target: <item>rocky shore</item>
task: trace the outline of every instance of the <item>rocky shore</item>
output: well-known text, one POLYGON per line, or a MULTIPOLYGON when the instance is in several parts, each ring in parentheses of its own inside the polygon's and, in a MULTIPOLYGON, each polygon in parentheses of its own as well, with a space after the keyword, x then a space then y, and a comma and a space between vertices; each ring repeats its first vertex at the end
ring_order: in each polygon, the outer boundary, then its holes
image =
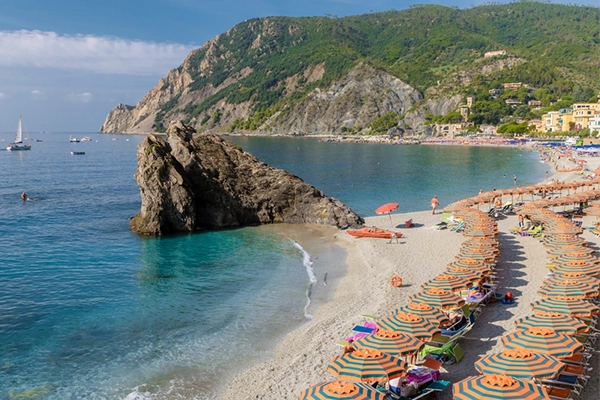
POLYGON ((138 234, 158 236, 180 232, 192 232, 198 229, 225 229, 262 224, 283 223, 310 223, 335 226, 342 229, 363 226, 363 219, 338 200, 324 196, 321 191, 291 173, 269 166, 247 153, 240 147, 213 134, 197 134, 193 128, 180 122, 171 125, 165 138, 151 134, 138 145, 138 167, 135 177, 140 187, 142 202, 140 213, 131 219, 130 228, 138 234))

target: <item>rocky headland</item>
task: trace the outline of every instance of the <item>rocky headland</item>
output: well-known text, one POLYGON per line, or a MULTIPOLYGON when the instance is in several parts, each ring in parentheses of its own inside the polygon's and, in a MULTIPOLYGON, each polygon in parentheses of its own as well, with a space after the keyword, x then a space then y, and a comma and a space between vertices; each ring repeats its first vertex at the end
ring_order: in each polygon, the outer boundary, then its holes
POLYGON ((263 224, 282 223, 312 223, 335 226, 339 228, 358 227, 364 223, 363 219, 338 200, 325 196, 317 189, 291 173, 272 167, 260 161, 240 147, 213 134, 199 134, 191 127, 177 121, 168 128, 166 138, 151 134, 138 145, 138 167, 135 177, 140 188, 142 201, 140 212, 130 220, 130 229, 139 234, 157 236, 180 232, 192 232, 199 229, 224 229, 263 224))

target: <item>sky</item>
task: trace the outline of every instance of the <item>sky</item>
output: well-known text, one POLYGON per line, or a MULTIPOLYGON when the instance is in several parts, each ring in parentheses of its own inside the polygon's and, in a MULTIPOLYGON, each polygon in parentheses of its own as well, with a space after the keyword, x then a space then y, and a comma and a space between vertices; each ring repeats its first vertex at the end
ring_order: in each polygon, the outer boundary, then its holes
MULTIPOLYGON (((374 0, 105 0, 0 0, 0 128, 0 132, 15 132, 20 114, 28 132, 97 132, 111 109, 120 103, 134 105, 172 69, 178 67, 190 51, 199 47, 208 40, 247 19, 271 16, 316 16, 335 15, 339 17, 394 9, 401 10, 413 4, 432 3, 467 8, 486 3, 478 0, 400 1, 374 0)), ((598 5, 598 0, 570 0, 569 4, 598 5)))

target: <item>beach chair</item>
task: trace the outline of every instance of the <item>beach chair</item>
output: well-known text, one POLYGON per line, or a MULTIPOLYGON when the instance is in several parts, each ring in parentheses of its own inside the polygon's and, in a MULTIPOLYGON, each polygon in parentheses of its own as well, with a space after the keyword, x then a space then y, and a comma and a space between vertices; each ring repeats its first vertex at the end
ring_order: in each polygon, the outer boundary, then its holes
POLYGON ((454 227, 451 228, 451 231, 457 232, 461 232, 464 228, 465 224, 465 222, 460 222, 459 224, 454 227))

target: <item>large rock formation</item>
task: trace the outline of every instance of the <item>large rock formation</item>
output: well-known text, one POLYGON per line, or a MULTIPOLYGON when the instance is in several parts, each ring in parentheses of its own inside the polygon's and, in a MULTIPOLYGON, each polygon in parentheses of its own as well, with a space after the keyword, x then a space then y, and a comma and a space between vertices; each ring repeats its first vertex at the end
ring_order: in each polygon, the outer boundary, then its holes
POLYGON ((193 128, 178 122, 168 128, 166 140, 152 133, 138 145, 138 168, 135 177, 140 187, 142 202, 140 213, 131 219, 130 227, 134 232, 145 235, 162 235, 178 232, 190 232, 200 228, 219 229, 270 223, 312 223, 332 225, 342 228, 360 226, 364 221, 349 208, 337 200, 323 196, 320 191, 304 182, 298 177, 285 171, 268 166, 244 151, 240 147, 213 134, 196 134, 193 128))

